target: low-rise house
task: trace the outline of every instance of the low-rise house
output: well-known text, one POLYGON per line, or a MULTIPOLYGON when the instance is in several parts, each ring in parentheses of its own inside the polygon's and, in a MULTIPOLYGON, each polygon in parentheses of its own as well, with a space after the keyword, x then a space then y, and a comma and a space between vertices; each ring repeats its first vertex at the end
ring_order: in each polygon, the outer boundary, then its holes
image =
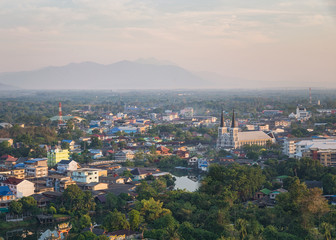
POLYGON ((129 160, 133 160, 134 156, 134 152, 130 150, 122 150, 118 152, 115 155, 115 160, 124 161, 129 160))
POLYGON ((285 189, 281 188, 279 189, 278 189, 274 191, 271 192, 270 195, 269 194, 271 200, 275 200, 277 195, 280 195, 278 194, 289 192, 285 189))
POLYGON ((10 157, 6 159, 5 162, 5 166, 9 168, 13 168, 14 166, 15 164, 16 166, 16 160, 17 162, 18 158, 10 157))
POLYGON ((77 182, 88 183, 95 182, 99 182, 99 173, 98 175, 99 169, 83 168, 81 169, 80 169, 68 172, 68 173, 71 177, 71 179, 77 182))
POLYGON ((209 167, 209 164, 207 160, 205 159, 198 159, 198 169, 202 171, 208 171, 209 167))
POLYGON ((284 175, 279 176, 275 177, 274 181, 279 183, 283 184, 284 180, 290 176, 284 175))
POLYGON ((64 142, 69 144, 69 149, 72 150, 73 150, 75 145, 75 141, 73 140, 62 140, 62 144, 64 142))
POLYGON ((159 146, 158 148, 157 146, 156 153, 159 155, 171 155, 171 153, 169 153, 170 149, 164 146, 159 146))
POLYGON ((196 157, 192 157, 188 159, 188 166, 190 166, 194 167, 198 165, 198 158, 196 157))
POLYGON ((2 211, 1 209, 7 210, 10 202, 16 199, 15 195, 13 193, 9 188, 8 186, 0 186, 0 212, 2 211))
POLYGON ((272 191, 266 188, 265 188, 261 190, 260 191, 255 193, 254 198, 255 200, 264 198, 265 197, 270 195, 272 191))
POLYGON ((12 177, 10 177, 1 183, 1 186, 8 186, 9 188, 13 193, 16 197, 16 198, 20 198, 29 196, 33 194, 34 194, 35 186, 34 188, 34 183, 30 182, 31 181, 16 178, 12 177))
POLYGON ((113 184, 108 186, 110 187, 109 188, 103 191, 107 193, 112 193, 118 196, 119 195, 122 193, 130 194, 134 192, 136 188, 136 185, 130 184, 113 184))
POLYGON ((114 184, 125 184, 125 178, 120 176, 109 176, 107 177, 100 177, 100 180, 99 181, 103 183, 114 184))
POLYGON ((46 186, 49 187, 53 187, 55 192, 63 192, 69 185, 76 184, 76 182, 72 180, 71 179, 69 176, 59 175, 53 174, 55 175, 49 175, 46 179, 46 186))
POLYGON ((103 157, 102 150, 98 149, 90 149, 88 150, 92 158, 93 159, 97 159, 103 157))
POLYGON ((95 191, 104 190, 108 189, 108 185, 110 185, 108 183, 96 182, 92 182, 90 183, 77 183, 78 186, 83 190, 95 191))
POLYGON ((72 171, 77 170, 79 166, 77 162, 73 160, 61 160, 57 165, 57 172, 62 173, 64 173, 68 171, 72 171))
POLYGON ((0 159, 1 160, 6 160, 10 158, 14 158, 14 157, 8 154, 5 154, 1 156, 0 159))
POLYGON ((41 194, 35 194, 31 196, 36 200, 37 204, 38 207, 41 208, 47 207, 49 203, 50 203, 52 199, 41 194))
POLYGON ((183 159, 186 159, 190 157, 190 156, 188 151, 178 150, 174 152, 176 155, 183 159))
POLYGON ((160 170, 159 169, 147 168, 136 168, 132 170, 131 173, 134 177, 135 178, 133 179, 138 181, 143 179, 150 175, 152 175, 152 174, 160 172, 160 170))

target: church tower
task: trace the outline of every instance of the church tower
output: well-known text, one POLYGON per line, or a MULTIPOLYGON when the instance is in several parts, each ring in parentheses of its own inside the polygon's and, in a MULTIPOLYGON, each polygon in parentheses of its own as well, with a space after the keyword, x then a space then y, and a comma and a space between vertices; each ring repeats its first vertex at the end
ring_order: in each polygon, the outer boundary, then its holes
POLYGON ((233 108, 232 123, 231 121, 230 136, 230 145, 234 148, 236 148, 238 144, 239 139, 238 138, 238 133, 239 129, 238 126, 238 122, 235 117, 235 112, 233 108))
POLYGON ((217 148, 218 148, 222 147, 224 143, 223 142, 223 135, 227 133, 227 129, 226 124, 224 120, 224 112, 222 109, 220 123, 220 128, 219 126, 218 131, 217 148))

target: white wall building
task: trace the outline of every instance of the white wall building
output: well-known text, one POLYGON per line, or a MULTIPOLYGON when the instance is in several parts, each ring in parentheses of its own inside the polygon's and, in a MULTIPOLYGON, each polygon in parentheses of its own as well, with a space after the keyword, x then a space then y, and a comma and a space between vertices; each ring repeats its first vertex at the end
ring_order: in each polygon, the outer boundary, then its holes
POLYGON ((296 147, 295 156, 297 158, 301 158, 303 157, 303 153, 306 152, 310 151, 311 149, 322 150, 336 150, 336 140, 332 139, 316 139, 312 140, 303 140, 296 143, 296 147))
POLYGON ((34 194, 35 187, 33 183, 27 180, 20 179, 12 177, 9 177, 9 178, 2 182, 1 185, 2 186, 8 186, 9 188, 13 193, 16 197, 16 198, 20 198, 29 196, 34 194))
POLYGON ((83 169, 73 170, 75 171, 70 171, 69 174, 73 180, 77 182, 88 183, 95 182, 99 182, 99 173, 98 175, 99 170, 97 169, 85 168, 81 168, 83 169))
POLYGON ((284 141, 282 150, 283 154, 284 154, 290 157, 290 158, 294 158, 296 153, 296 142, 293 140, 287 139, 285 140, 284 141))
POLYGON ((78 169, 78 163, 76 161, 72 160, 64 160, 60 161, 57 165, 57 172, 62 173, 64 173, 68 171, 73 171, 78 169))

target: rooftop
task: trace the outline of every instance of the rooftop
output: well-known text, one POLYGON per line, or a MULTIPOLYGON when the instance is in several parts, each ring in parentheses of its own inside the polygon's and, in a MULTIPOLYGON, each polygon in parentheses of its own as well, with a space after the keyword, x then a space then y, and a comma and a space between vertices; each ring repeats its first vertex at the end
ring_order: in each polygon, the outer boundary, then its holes
POLYGON ((23 179, 19 179, 14 177, 10 177, 4 181, 3 180, 3 184, 16 185, 17 185, 23 181, 23 179))
POLYGON ((13 195, 13 194, 9 188, 8 186, 0 186, 0 196, 8 196, 13 195))
POLYGON ((238 132, 238 139, 241 141, 258 140, 271 140, 272 138, 268 135, 262 131, 248 131, 246 132, 238 132))

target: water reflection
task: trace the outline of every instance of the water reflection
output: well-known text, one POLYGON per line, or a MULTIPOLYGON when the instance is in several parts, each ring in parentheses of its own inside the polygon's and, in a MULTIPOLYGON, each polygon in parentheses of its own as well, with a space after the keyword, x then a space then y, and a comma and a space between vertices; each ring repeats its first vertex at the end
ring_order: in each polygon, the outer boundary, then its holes
POLYGON ((174 190, 180 189, 184 189, 188 191, 193 192, 197 190, 199 188, 200 184, 200 177, 198 176, 189 174, 188 176, 180 176, 180 177, 173 175, 176 179, 175 186, 174 190))

